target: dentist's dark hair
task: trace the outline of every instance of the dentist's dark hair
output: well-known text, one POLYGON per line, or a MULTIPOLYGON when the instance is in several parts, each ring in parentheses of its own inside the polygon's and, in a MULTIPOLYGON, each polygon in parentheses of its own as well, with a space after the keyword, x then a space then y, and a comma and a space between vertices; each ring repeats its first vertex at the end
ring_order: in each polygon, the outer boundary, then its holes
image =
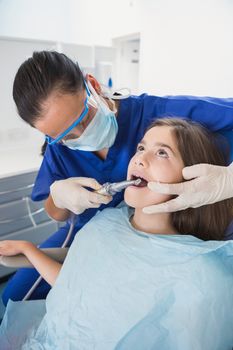
POLYGON ((52 92, 73 94, 85 88, 84 86, 83 75, 78 64, 74 62, 64 54, 53 51, 41 51, 39 52, 34 52, 32 56, 25 61, 19 68, 16 74, 13 85, 13 96, 17 109, 18 113, 22 119, 33 127, 35 122, 39 118, 43 118, 43 104, 52 92))
MULTIPOLYGON (((154 127, 165 126, 170 127, 185 167, 201 163, 207 163, 222 166, 226 166, 228 163, 229 148, 225 138, 221 135, 212 133, 200 125, 192 121, 179 118, 161 118, 152 123, 148 130, 154 127)), ((223 240, 226 229, 233 217, 233 198, 195 208, 189 208, 185 210, 171 213, 171 221, 173 225, 180 234, 189 234, 197 237, 203 240, 223 240)))

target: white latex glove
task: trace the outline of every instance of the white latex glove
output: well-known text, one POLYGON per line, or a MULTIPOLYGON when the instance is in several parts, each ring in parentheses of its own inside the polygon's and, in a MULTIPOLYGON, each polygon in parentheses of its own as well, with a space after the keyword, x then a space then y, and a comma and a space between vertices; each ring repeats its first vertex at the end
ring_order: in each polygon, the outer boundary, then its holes
POLYGON ((190 207, 194 208, 213 203, 233 197, 233 162, 228 166, 218 166, 207 164, 198 164, 184 168, 182 172, 184 179, 191 181, 189 181, 176 184, 164 184, 153 182, 149 182, 148 185, 149 189, 156 192, 165 194, 178 195, 175 199, 159 204, 150 206, 143 208, 143 212, 150 214, 162 212, 173 212, 186 209, 190 207))
POLYGON ((83 177, 76 177, 63 180, 55 181, 50 187, 50 193, 52 197, 54 203, 57 208, 67 209, 76 214, 80 214, 84 212, 87 208, 98 208, 102 204, 108 204, 112 199, 112 197, 98 194, 99 193, 92 192, 83 187, 83 186, 98 190, 101 186, 95 179, 83 177))

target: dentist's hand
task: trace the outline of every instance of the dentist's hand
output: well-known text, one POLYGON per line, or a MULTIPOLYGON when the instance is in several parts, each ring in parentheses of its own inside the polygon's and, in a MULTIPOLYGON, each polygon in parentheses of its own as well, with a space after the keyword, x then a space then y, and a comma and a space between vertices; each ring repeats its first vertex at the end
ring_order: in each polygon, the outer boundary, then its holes
POLYGON ((159 204, 150 206, 143 208, 143 212, 150 214, 162 212, 173 212, 183 210, 190 207, 194 208, 213 203, 233 197, 233 163, 226 167, 207 164, 198 164, 184 168, 182 172, 184 179, 191 181, 175 184, 164 184, 152 182, 148 183, 148 187, 153 191, 164 194, 179 195, 175 199, 159 204))
POLYGON ((75 214, 79 214, 83 213, 86 209, 91 208, 98 208, 102 204, 108 204, 112 200, 112 196, 106 196, 87 190, 85 187, 91 188, 97 190, 102 187, 95 179, 82 177, 77 177, 75 178, 70 178, 63 180, 55 181, 50 187, 50 193, 54 203, 57 208, 63 209, 67 209, 75 214))

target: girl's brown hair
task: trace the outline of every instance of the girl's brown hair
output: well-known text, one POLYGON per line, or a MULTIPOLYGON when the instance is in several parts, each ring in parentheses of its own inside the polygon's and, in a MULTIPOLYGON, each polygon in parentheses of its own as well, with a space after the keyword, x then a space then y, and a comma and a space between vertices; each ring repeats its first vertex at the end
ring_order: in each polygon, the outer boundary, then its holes
MULTIPOLYGON (((223 166, 227 165, 226 148, 226 140, 210 132, 205 128, 198 124, 189 120, 178 118, 162 118, 154 121, 148 130, 156 126, 167 126, 171 128, 171 130, 175 137, 180 154, 185 166, 189 166, 201 163, 206 163, 223 166)), ((233 199, 229 199, 209 205, 202 206, 198 208, 189 208, 185 210, 171 213, 172 224, 180 234, 191 234, 203 240, 222 240, 224 237, 224 233, 232 218, 233 199)))

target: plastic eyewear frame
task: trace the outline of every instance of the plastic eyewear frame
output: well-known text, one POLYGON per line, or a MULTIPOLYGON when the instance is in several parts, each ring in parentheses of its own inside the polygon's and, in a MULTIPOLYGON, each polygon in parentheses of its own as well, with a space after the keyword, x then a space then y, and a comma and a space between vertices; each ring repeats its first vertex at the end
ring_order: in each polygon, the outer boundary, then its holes
POLYGON ((46 140, 49 145, 52 145, 58 142, 62 139, 73 129, 80 123, 87 114, 89 109, 88 104, 88 98, 89 98, 91 94, 89 89, 85 81, 84 79, 84 81, 85 87, 87 95, 87 96, 84 103, 84 108, 81 114, 76 121, 69 126, 66 130, 57 137, 54 139, 47 135, 45 136, 46 140))

